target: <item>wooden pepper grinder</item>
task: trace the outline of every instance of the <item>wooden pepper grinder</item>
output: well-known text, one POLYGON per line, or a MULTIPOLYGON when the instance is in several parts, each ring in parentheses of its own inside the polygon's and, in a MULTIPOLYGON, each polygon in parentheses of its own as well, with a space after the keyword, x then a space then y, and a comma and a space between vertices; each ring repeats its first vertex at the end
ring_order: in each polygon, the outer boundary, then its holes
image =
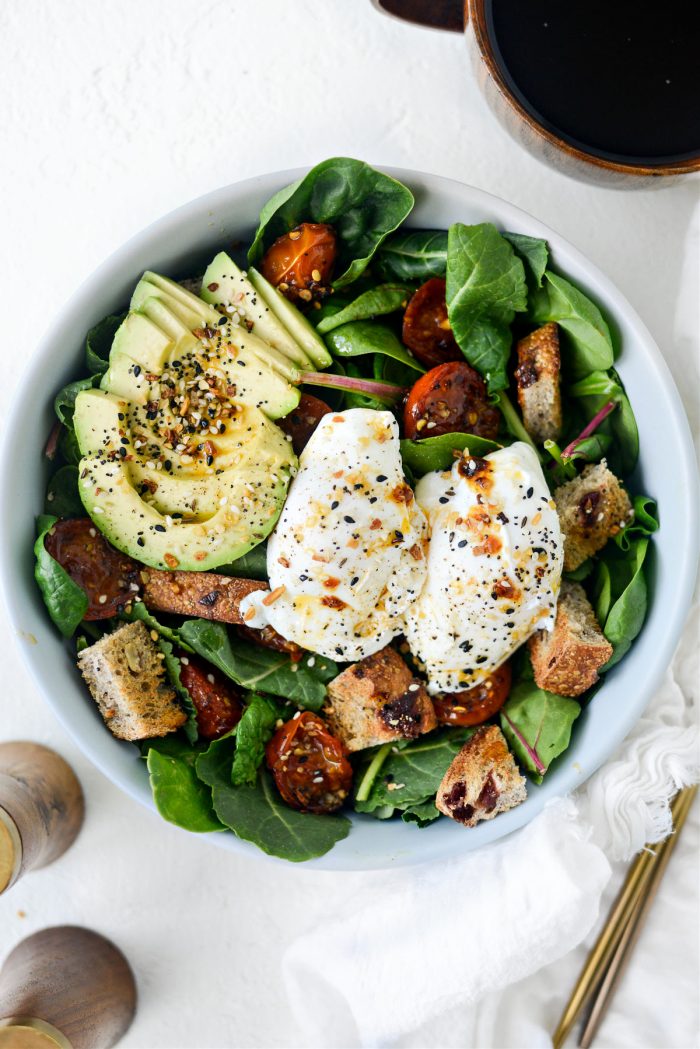
POLYGON ((90 930, 72 926, 62 926, 42 930, 21 942, 10 954, 0 972, 0 1049, 111 1049, 129 1028, 136 1010, 136 987, 132 970, 123 955, 110 941, 90 930))
POLYGON ((31 742, 9 742, 0 744, 0 894, 10 888, 24 873, 50 864, 64 853, 76 838, 84 819, 84 800, 81 786, 72 770, 61 757, 46 747, 31 742))

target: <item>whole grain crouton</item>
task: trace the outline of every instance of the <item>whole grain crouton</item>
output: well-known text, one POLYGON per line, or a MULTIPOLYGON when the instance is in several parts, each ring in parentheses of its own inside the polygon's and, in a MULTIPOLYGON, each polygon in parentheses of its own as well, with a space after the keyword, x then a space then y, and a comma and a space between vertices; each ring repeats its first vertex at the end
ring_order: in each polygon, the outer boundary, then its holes
POLYGON ((322 712, 332 732, 344 742, 349 751, 356 751, 388 742, 407 738, 412 739, 435 728, 437 723, 432 703, 422 683, 414 677, 410 669, 398 653, 389 646, 349 667, 327 686, 328 700, 322 712))
POLYGON ((244 597, 255 591, 268 588, 265 582, 232 577, 210 572, 166 571, 143 568, 140 573, 143 600, 148 609, 186 616, 192 616, 235 624, 244 624, 239 605, 244 597))
POLYGON ((564 540, 564 571, 573 571, 605 545, 609 539, 618 533, 632 520, 633 512, 627 494, 614 474, 608 469, 606 461, 602 460, 599 464, 589 464, 578 477, 555 489, 554 496, 564 540))
POLYGON ((526 781, 517 766, 500 729, 494 725, 479 728, 464 745, 452 761, 437 791, 436 806, 440 812, 468 827, 472 827, 479 821, 492 819, 498 814, 514 807, 526 800, 526 781))
POLYGON ((539 688, 564 696, 573 697, 579 696, 598 680, 598 669, 611 658, 613 648, 604 636, 583 588, 580 584, 563 580, 560 593, 553 632, 539 631, 529 639, 529 645, 535 680, 539 688))
POLYGON ((140 620, 123 626, 82 651, 78 657, 78 666, 110 731, 118 738, 130 741, 164 736, 180 727, 188 718, 177 702, 175 691, 166 679, 165 668, 157 645, 153 642, 147 629, 140 620))
POLYGON ((558 325, 550 322, 517 342, 518 364, 515 371, 518 398, 526 430, 538 442, 557 439, 562 428, 562 413, 560 389, 560 355, 558 325))

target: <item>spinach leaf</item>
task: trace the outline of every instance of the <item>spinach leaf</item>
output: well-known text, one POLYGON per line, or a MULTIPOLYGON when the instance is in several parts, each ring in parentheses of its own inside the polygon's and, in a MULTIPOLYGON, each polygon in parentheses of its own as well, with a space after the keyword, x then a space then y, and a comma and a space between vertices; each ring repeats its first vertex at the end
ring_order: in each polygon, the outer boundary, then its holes
POLYGON ((277 193, 262 209, 257 232, 248 254, 250 263, 256 264, 274 240, 304 221, 332 224, 338 237, 337 267, 341 275, 332 283, 339 288, 351 283, 361 275, 386 237, 400 226, 413 208, 414 200, 412 193, 396 180, 360 161, 349 158, 331 158, 311 169, 301 180, 277 193))
POLYGON ((316 326, 319 333, 325 334, 346 323, 370 319, 380 315, 390 314, 404 307, 413 290, 405 285, 395 284, 381 284, 364 292, 343 308, 331 315, 325 315, 316 326))
POLYGON ((45 513, 54 515, 60 518, 84 517, 85 513, 78 489, 78 468, 73 465, 66 465, 58 470, 50 479, 47 488, 45 504, 45 513))
POLYGON ((338 674, 337 664, 322 656, 307 655, 298 663, 293 663, 288 655, 231 637, 223 624, 197 619, 184 622, 178 634, 195 652, 211 662, 227 676, 242 687, 291 700, 302 709, 320 710, 326 695, 325 683, 338 674))
POLYGON ((264 759, 265 753, 265 745, 273 734, 276 722, 282 714, 282 708, 268 697, 253 693, 248 700, 246 708, 236 728, 236 747, 232 765, 231 780, 234 785, 255 784, 258 770, 264 759))
POLYGON ((187 722, 181 727, 189 741, 192 745, 197 741, 199 734, 197 720, 197 710, 190 694, 181 681, 181 660, 175 653, 173 644, 161 636, 158 642, 160 650, 163 655, 166 674, 170 683, 175 690, 179 700, 188 717, 187 722))
POLYGON ((325 340, 329 350, 334 357, 347 358, 371 354, 388 357, 401 362, 419 373, 424 373, 425 369, 401 343, 392 329, 383 324, 366 320, 358 320, 341 325, 328 333, 325 340))
POLYGON ((634 497, 633 502, 634 517, 632 523, 616 535, 613 540, 620 549, 626 553, 630 551, 634 539, 638 537, 648 537, 658 530, 659 526, 658 513, 656 502, 650 497, 638 494, 634 497))
POLYGON ((95 384, 95 376, 89 376, 89 377, 71 382, 61 389, 54 399, 54 409, 59 421, 71 429, 77 395, 84 390, 91 389, 95 384))
POLYGON ((254 785, 231 785, 229 754, 223 751, 218 755, 205 754, 197 761, 197 772, 200 778, 212 788, 213 804, 218 818, 240 838, 249 841, 268 854, 295 862, 305 861, 325 854, 339 841, 348 835, 351 825, 346 817, 305 814, 292 809, 283 802, 266 770, 261 769, 254 785))
POLYGON ((81 454, 72 424, 72 418, 69 425, 61 426, 60 430, 59 445, 59 451, 64 460, 69 464, 75 465, 79 464, 81 458, 81 454))
POLYGON ((509 327, 517 311, 526 310, 527 294, 524 266, 511 247, 491 223, 469 226, 457 223, 449 229, 446 289, 448 316, 457 342, 468 362, 486 379, 489 392, 493 393, 506 388, 508 384, 506 369, 512 341, 509 327))
POLYGON ((419 828, 424 828, 440 817, 440 813, 436 807, 434 798, 430 798, 424 802, 409 807, 402 811, 401 818, 404 822, 417 824, 419 828))
POLYGON ((424 282, 431 278, 444 276, 446 271, 448 235, 446 231, 423 230, 399 231, 387 239, 377 253, 372 269, 384 280, 407 280, 424 282))
POLYGON ((148 741, 147 763, 154 800, 158 811, 165 820, 192 832, 201 833, 224 830, 223 824, 217 819, 213 809, 211 791, 197 776, 195 766, 199 751, 176 737, 167 737, 161 740, 148 741))
POLYGON ((459 433, 452 433, 418 440, 403 439, 400 443, 401 454, 404 465, 408 467, 416 477, 434 470, 446 470, 451 468, 455 458, 454 451, 461 452, 468 447, 470 454, 481 457, 501 447, 499 443, 474 435, 459 433))
POLYGON ((251 579, 264 580, 268 579, 267 568, 267 541, 254 547, 235 561, 223 566, 219 566, 216 570, 219 573, 230 576, 238 576, 251 579))
POLYGON ((127 622, 142 621, 150 631, 155 631, 164 639, 190 653, 195 651, 181 638, 179 630, 162 624, 153 614, 149 612, 144 603, 139 599, 133 603, 130 611, 123 610, 120 614, 120 618, 127 622))
POLYGON ((606 561, 600 561, 597 566, 595 579, 593 585, 593 603, 597 620, 599 624, 604 625, 610 610, 612 599, 612 586, 610 572, 606 561))
POLYGON ((610 464, 613 471, 625 476, 632 472, 637 462, 639 450, 639 437, 633 410, 617 372, 612 367, 607 371, 595 371, 568 388, 568 395, 581 401, 588 418, 592 418, 607 402, 614 401, 618 407, 599 425, 596 435, 607 435, 612 438, 609 453, 610 464))
POLYGON ((526 429, 518 413, 504 389, 500 390, 497 396, 496 402, 498 407, 502 414, 504 424, 507 431, 510 435, 532 447, 540 460, 543 460, 543 455, 526 429))
POLYGON ((377 750, 368 752, 357 778, 358 787, 355 799, 355 809, 360 812, 373 813, 385 806, 393 809, 404 810, 433 799, 449 765, 464 743, 473 733, 473 729, 448 728, 423 737, 417 741, 404 744, 388 744, 377 750))
POLYGON ((89 331, 86 340, 86 364, 90 373, 94 375, 102 375, 108 370, 108 361, 112 343, 117 330, 126 316, 125 314, 107 316, 89 331))
MULTIPOLYGON (((613 654, 602 670, 607 671, 622 659, 641 630, 647 612, 647 586, 643 571, 643 566, 647 553, 649 539, 644 537, 631 544, 622 572, 618 573, 616 578, 611 575, 611 591, 619 593, 605 618, 603 631, 607 639, 613 647, 613 654), (620 579, 625 579, 624 587, 620 590, 620 579)), ((614 562, 606 565, 609 572, 614 562)))
POLYGON ((596 564, 592 558, 589 558, 576 569, 565 573, 566 578, 572 581, 581 582, 588 578, 592 573, 596 564))
POLYGON ((516 233, 505 232, 501 235, 512 245, 517 255, 524 263, 526 270, 526 275, 536 287, 541 288, 548 259, 548 248, 546 240, 516 233))
POLYGON ((75 401, 79 393, 86 389, 90 389, 99 384, 99 375, 94 375, 67 384, 56 396, 54 400, 54 409, 57 416, 62 425, 62 430, 59 440, 59 450, 68 464, 75 464, 79 463, 81 456, 74 430, 73 421, 75 406, 75 401))
POLYGON ((38 537, 34 545, 35 563, 34 576, 52 620, 64 637, 71 637, 82 620, 87 610, 89 602, 87 595, 73 580, 59 563, 48 552, 45 547, 45 537, 57 520, 56 516, 42 515, 37 520, 38 537))
POLYGON ((581 709, 579 703, 572 699, 540 690, 534 683, 522 682, 514 687, 500 714, 501 727, 516 758, 531 773, 534 780, 539 783, 555 758, 559 756, 569 745, 572 726, 581 709))
POLYGON ((574 377, 582 377, 595 370, 606 369, 612 367, 614 356, 612 340, 608 326, 597 306, 584 294, 571 283, 550 270, 545 270, 545 283, 530 299, 529 317, 538 324, 556 322, 568 337, 567 342, 568 353, 565 359, 574 377))

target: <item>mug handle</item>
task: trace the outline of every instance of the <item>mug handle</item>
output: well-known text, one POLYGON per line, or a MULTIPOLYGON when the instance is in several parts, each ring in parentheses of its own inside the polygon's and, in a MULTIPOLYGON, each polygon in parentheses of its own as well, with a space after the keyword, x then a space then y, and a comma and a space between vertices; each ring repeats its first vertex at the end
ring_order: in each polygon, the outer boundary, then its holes
POLYGON ((462 33, 468 21, 468 0, 372 0, 373 6, 383 13, 419 26, 462 33))

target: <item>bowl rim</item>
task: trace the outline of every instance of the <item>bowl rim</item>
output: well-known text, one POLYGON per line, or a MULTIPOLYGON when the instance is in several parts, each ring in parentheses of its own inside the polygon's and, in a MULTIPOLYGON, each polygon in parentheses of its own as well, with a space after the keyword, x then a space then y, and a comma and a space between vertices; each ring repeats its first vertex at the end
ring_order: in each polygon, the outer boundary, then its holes
MULTIPOLYGON (((598 297, 614 304, 633 331, 651 372, 649 380, 656 382, 671 407, 675 446, 674 468, 683 501, 690 512, 683 517, 683 545, 674 551, 678 568, 675 601, 654 640, 652 665, 625 717, 621 718, 583 770, 576 760, 557 770, 556 784, 551 780, 528 794, 528 802, 473 829, 467 837, 455 827, 454 842, 448 847, 431 849, 424 831, 418 840, 426 846, 373 861, 351 850, 352 833, 324 856, 303 862, 305 868, 329 870, 365 870, 426 863, 464 853, 512 833, 535 817, 550 798, 563 796, 582 784, 612 753, 640 717, 667 668, 684 624, 693 591, 698 558, 699 532, 697 516, 698 486, 694 449, 685 412, 669 370, 653 338, 623 294, 584 254, 543 222, 518 207, 486 191, 455 180, 407 168, 381 165, 379 169, 405 183, 424 199, 459 197, 466 208, 480 205, 494 213, 501 228, 515 222, 549 241, 561 269, 572 263, 595 282, 598 297)), ((236 208, 236 197, 265 190, 269 195, 305 174, 310 168, 304 167, 259 175, 210 191, 165 214, 128 239, 83 280, 54 317, 15 385, 13 408, 7 420, 0 455, 0 585, 21 656, 42 697, 86 757, 119 788, 157 814, 145 774, 138 785, 110 761, 93 752, 84 720, 71 721, 58 693, 54 694, 55 681, 32 654, 36 649, 19 641, 27 633, 20 628, 23 614, 22 592, 16 560, 9 556, 8 518, 14 450, 9 437, 22 422, 24 406, 31 400, 45 360, 54 352, 58 334, 74 316, 80 318, 80 308, 122 261, 144 249, 159 235, 179 226, 189 217, 216 213, 218 207, 236 208)), ((221 846, 251 857, 285 864, 289 861, 270 856, 231 833, 201 835, 221 846)), ((353 823, 369 819, 380 832, 376 820, 352 814, 353 823)))

